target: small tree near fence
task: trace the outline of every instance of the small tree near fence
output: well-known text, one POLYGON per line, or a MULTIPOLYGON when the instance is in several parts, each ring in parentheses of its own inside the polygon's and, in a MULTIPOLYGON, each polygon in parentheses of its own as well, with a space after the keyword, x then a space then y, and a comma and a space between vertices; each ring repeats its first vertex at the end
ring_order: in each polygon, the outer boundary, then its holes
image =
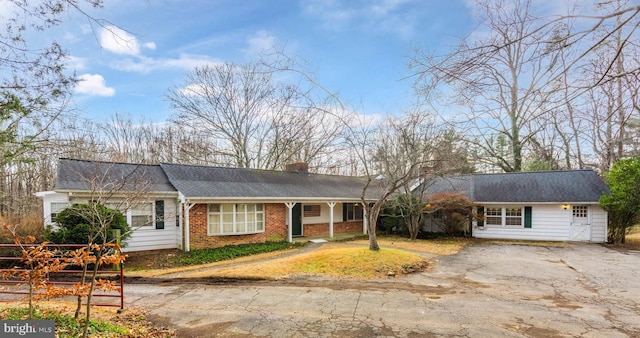
MULTIPOLYGON (((117 254, 117 245, 108 245, 104 246, 96 245, 67 251, 50 247, 47 242, 35 243, 35 237, 31 236, 22 237, 16 234, 15 227, 5 225, 3 229, 5 237, 10 238, 18 248, 20 253, 20 264, 8 269, 3 269, 0 274, 0 278, 6 280, 17 278, 24 283, 15 286, 28 285, 29 319, 33 318, 34 302, 43 299, 49 299, 76 295, 78 299, 87 298, 87 315, 84 319, 85 329, 83 337, 87 336, 90 319, 90 302, 91 294, 97 289, 107 291, 116 291, 117 287, 114 282, 94 278, 88 283, 84 280, 69 287, 58 287, 49 283, 49 277, 51 273, 59 272, 70 266, 76 266, 85 267, 90 265, 101 266, 112 264, 120 264, 126 257, 117 254), (98 256, 95 253, 103 253, 98 256)), ((78 317, 78 310, 76 310, 76 320, 78 317)))

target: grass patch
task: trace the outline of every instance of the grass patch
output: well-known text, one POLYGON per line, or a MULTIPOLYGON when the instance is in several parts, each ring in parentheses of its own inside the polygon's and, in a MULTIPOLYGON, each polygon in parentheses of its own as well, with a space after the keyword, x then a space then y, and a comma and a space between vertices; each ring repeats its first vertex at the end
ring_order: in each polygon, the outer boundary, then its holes
MULTIPOLYGON (((395 235, 384 235, 377 238, 379 246, 397 248, 427 253, 435 255, 450 255, 458 253, 463 248, 467 245, 474 242, 474 240, 469 238, 453 237, 440 237, 432 239, 420 239, 412 240, 408 238, 395 235)), ((349 242, 360 244, 367 244, 369 243, 368 239, 364 238, 349 242)))
POLYGON ((636 225, 627 229, 627 232, 625 236, 625 243, 623 246, 624 248, 632 250, 640 250, 640 225, 636 225))
POLYGON ((176 250, 162 250, 151 252, 129 253, 125 265, 126 271, 136 271, 152 269, 163 269, 212 263, 236 258, 297 248, 304 246, 305 244, 298 243, 278 242, 267 242, 265 243, 258 243, 227 246, 219 248, 195 250, 188 252, 184 252, 176 250))
MULTIPOLYGON (((91 309, 97 312, 93 317, 100 318, 90 320, 88 332, 90 337, 122 337, 139 338, 152 336, 155 337, 175 337, 173 330, 159 329, 154 327, 146 320, 146 316, 138 309, 131 309, 119 314, 114 311, 108 313, 91 309)), ((33 320, 53 320, 55 323, 56 337, 64 338, 68 337, 73 338, 82 336, 84 328, 84 319, 80 319, 76 320, 73 316, 64 312, 72 313, 71 306, 65 306, 58 303, 56 305, 42 306, 37 306, 34 310, 33 320)), ((28 306, 11 305, 0 309, 0 320, 24 320, 28 319, 28 306)))
POLYGON ((426 269, 428 264, 422 256, 402 250, 388 248, 384 248, 378 251, 373 251, 361 246, 350 246, 326 244, 321 248, 305 253, 272 261, 267 264, 261 263, 253 263, 240 266, 217 269, 213 271, 199 272, 187 275, 190 277, 209 277, 213 276, 235 278, 267 278, 276 279, 295 276, 312 275, 345 278, 383 278, 388 276, 389 272, 396 274, 409 273, 426 269))

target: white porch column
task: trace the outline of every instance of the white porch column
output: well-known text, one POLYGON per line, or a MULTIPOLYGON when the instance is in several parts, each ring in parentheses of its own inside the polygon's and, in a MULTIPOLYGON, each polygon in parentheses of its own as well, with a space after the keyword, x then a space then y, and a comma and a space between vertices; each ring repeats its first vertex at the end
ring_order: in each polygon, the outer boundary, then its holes
POLYGON ((334 229, 333 225, 334 221, 334 207, 336 204, 336 202, 327 202, 328 205, 330 209, 329 232, 329 237, 332 238, 333 238, 334 229))
POLYGON ((367 234, 368 232, 368 217, 366 208, 363 207, 363 234, 367 234))
POLYGON ((288 210, 287 223, 288 221, 288 235, 287 240, 290 244, 292 241, 292 211, 293 207, 297 204, 294 202, 286 202, 285 205, 287 206, 288 210))
POLYGON ((184 251, 189 253, 190 249, 190 209, 196 204, 190 203, 188 201, 184 203, 185 215, 184 225, 185 239, 184 251))

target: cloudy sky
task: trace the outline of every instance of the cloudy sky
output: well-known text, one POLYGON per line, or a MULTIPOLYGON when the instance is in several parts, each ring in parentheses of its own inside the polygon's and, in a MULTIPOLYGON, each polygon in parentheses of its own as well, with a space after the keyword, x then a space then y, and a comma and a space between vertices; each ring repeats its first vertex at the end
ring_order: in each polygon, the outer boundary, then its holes
POLYGON ((408 75, 407 62, 415 47, 443 51, 473 29, 473 5, 471 0, 241 0, 108 0, 103 9, 88 12, 95 17, 102 19, 110 31, 78 15, 71 15, 63 25, 45 33, 42 37, 60 42, 71 54, 69 65, 82 81, 76 89, 74 103, 85 116, 99 120, 108 119, 116 113, 144 116, 149 121, 165 121, 172 113, 165 96, 170 88, 182 84, 187 74, 194 66, 218 62, 242 62, 254 59, 260 51, 275 47, 284 49, 286 54, 304 59, 312 68, 319 82, 328 89, 339 93, 342 100, 365 114, 384 114, 398 112, 412 101, 411 80, 402 80, 408 75))

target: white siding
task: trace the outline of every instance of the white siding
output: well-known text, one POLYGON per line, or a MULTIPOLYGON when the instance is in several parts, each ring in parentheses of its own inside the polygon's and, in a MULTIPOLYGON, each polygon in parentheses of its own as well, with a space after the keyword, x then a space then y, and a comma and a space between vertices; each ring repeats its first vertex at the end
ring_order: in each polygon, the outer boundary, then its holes
MULTIPOLYGON (((330 209, 327 203, 324 202, 320 203, 306 203, 302 204, 302 224, 320 224, 329 223, 330 219, 330 209), (312 217, 304 217, 304 205, 320 205, 321 209, 320 216, 312 217)), ((335 223, 342 222, 342 203, 336 203, 333 209, 334 216, 333 220, 335 223)))
MULTIPOLYGON (((164 229, 156 229, 154 225, 146 226, 134 229, 132 235, 127 241, 126 246, 122 250, 126 252, 162 249, 169 249, 178 248, 181 241, 181 237, 182 233, 176 223, 177 204, 176 199, 164 199, 164 208, 165 220, 164 229)), ((88 203, 88 198, 76 198, 69 201, 68 194, 47 192, 41 194, 43 200, 44 226, 52 223, 50 219, 51 207, 51 203, 59 202, 80 203, 88 203)), ((130 212, 127 210, 126 218, 130 223, 131 217, 130 212)), ((118 203, 122 201, 114 200, 112 201, 107 201, 107 203, 118 203)))
POLYGON ((66 202, 69 203, 69 199, 68 194, 64 193, 46 192, 42 192, 37 195, 43 197, 43 214, 44 226, 53 224, 53 220, 51 218, 51 203, 62 203, 66 202))
POLYGON ((180 241, 179 237, 181 233, 176 225, 176 219, 177 207, 175 199, 164 199, 164 229, 156 229, 154 225, 140 227, 134 230, 132 235, 127 241, 127 245, 122 249, 125 252, 166 249, 172 249, 177 248, 180 241))
MULTIPOLYGON (((560 204, 556 205, 526 205, 532 207, 532 228, 500 226, 490 226, 480 227, 474 226, 473 231, 473 237, 479 238, 500 239, 534 240, 557 241, 569 241, 571 234, 572 210, 571 208, 564 210, 560 204)), ((590 210, 592 217, 592 229, 591 242, 604 242, 606 239, 606 215, 598 205, 590 205, 590 210)))
POLYGON ((590 205, 591 211, 591 242, 600 243, 604 243, 607 241, 608 233, 607 224, 608 222, 607 217, 607 213, 598 205, 590 205))

